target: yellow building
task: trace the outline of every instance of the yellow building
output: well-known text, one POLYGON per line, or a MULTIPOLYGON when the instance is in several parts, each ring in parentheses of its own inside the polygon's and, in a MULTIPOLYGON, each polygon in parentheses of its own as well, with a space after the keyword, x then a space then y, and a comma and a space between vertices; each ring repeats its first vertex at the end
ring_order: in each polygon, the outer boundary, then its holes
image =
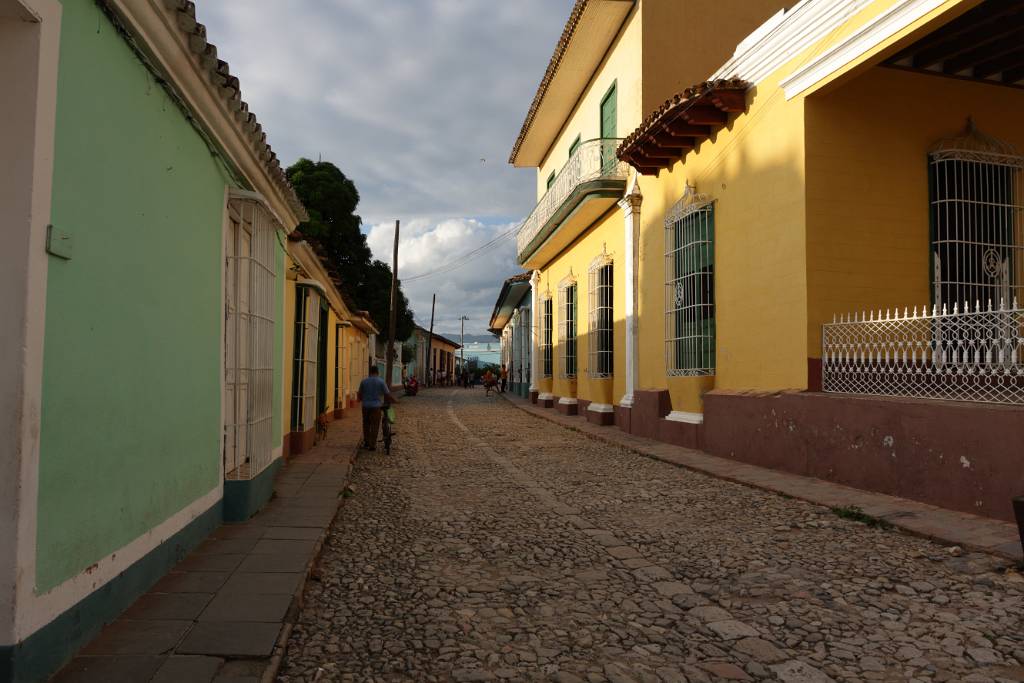
POLYGON ((291 325, 284 338, 283 414, 285 418, 283 451, 285 455, 302 453, 314 445, 318 417, 329 421, 343 416, 346 410, 357 406, 356 394, 359 383, 368 373, 373 342, 378 332, 368 313, 357 309, 343 293, 338 278, 329 272, 314 247, 296 231, 289 235, 286 261, 285 320, 291 325))
POLYGON ((578 411, 599 424, 628 423, 636 376, 636 347, 627 331, 634 319, 632 241, 623 238, 631 228, 628 203, 622 204, 630 169, 614 156, 624 134, 639 125, 644 115, 684 85, 702 77, 728 56, 733 44, 785 4, 779 0, 688 0, 684 2, 607 0, 577 0, 516 141, 509 161, 517 167, 536 167, 538 203, 518 234, 519 263, 533 271, 531 308, 535 343, 530 390, 534 400, 573 415, 578 411))
POLYGON ((1024 477, 1013 451, 1024 436, 1023 300, 1024 265, 1024 130, 1024 56, 1012 39, 1024 24, 1014 3, 972 0, 805 0, 771 16, 766 2, 760 27, 728 20, 729 2, 707 7, 692 30, 723 40, 722 23, 749 36, 728 36, 731 54, 689 70, 687 41, 648 43, 646 15, 656 3, 581 3, 557 51, 512 158, 516 164, 539 166, 541 202, 520 231, 519 260, 534 272, 535 388, 542 403, 589 402, 627 431, 759 464, 994 517, 1011 519, 1010 498, 1024 490, 1024 477), (576 129, 599 118, 595 105, 612 77, 623 100, 614 161, 602 142, 543 193, 544 182, 576 129), (591 65, 572 55, 575 77, 588 85, 577 94, 558 67, 571 57, 575 33, 614 23, 596 21, 607 5, 629 13, 601 59, 591 65), (650 62, 678 73, 690 85, 671 96, 645 97, 650 62), (570 91, 548 105, 548 119, 557 118, 556 101, 579 102, 558 124, 541 125, 545 87, 570 91), (621 59, 635 31, 642 58, 621 59), (643 118, 629 108, 643 101, 643 118))

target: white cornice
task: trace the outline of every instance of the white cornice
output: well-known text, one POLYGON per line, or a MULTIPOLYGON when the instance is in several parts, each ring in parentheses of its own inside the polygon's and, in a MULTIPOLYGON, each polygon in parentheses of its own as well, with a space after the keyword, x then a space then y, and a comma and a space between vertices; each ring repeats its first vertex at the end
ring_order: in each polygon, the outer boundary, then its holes
POLYGON ((739 44, 732 58, 711 76, 711 80, 737 78, 756 84, 822 39, 870 3, 873 0, 803 0, 787 11, 781 11, 759 27, 739 44))
POLYGON ((798 69, 780 82, 785 92, 787 99, 791 99, 842 69, 844 67, 907 28, 947 2, 949 0, 899 0, 886 11, 869 21, 839 43, 798 69))
MULTIPOLYGON (((290 192, 259 125, 249 114, 236 91, 233 96, 226 94, 221 86, 213 82, 211 72, 217 65, 203 64, 201 57, 194 52, 189 40, 206 41, 189 32, 180 24, 189 22, 189 17, 177 8, 180 3, 164 0, 103 0, 118 16, 137 43, 137 47, 161 70, 205 133, 211 138, 230 163, 270 205, 288 232, 306 217, 299 203, 290 192)), ((193 30, 200 25, 191 20, 193 30)))
POLYGON ((671 411, 664 419, 668 421, 699 425, 704 422, 704 417, 703 413, 679 411, 671 411))

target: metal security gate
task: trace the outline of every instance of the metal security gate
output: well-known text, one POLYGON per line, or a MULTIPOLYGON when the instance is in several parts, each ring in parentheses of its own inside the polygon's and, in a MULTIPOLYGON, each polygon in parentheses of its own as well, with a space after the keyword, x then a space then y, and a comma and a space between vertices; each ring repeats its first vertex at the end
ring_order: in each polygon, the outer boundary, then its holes
POLYGON ((228 206, 229 222, 225 239, 225 280, 224 473, 227 480, 251 479, 264 470, 272 461, 275 272, 274 263, 278 222, 256 197, 232 196, 228 206))

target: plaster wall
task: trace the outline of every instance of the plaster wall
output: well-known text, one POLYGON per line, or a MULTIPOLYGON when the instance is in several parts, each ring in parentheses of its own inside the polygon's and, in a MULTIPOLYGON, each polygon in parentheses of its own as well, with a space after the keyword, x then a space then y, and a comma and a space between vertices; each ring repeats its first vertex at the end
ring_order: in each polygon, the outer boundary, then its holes
POLYGON ((542 269, 539 290, 542 298, 550 293, 553 299, 553 378, 541 379, 539 391, 561 397, 574 397, 595 403, 611 404, 625 393, 625 265, 623 261, 624 245, 624 218, 620 209, 613 208, 580 235, 573 244, 542 269), (613 314, 614 324, 613 347, 613 377, 603 379, 591 378, 588 374, 590 360, 589 285, 588 275, 591 263, 603 253, 609 254, 613 264, 613 314), (577 380, 573 382, 559 377, 562 370, 562 353, 557 334, 560 313, 557 299, 559 283, 569 275, 577 279, 577 380))
POLYGON ((806 388, 806 271, 804 201, 803 101, 786 101, 774 82, 764 81, 748 97, 749 108, 670 169, 657 176, 641 176, 640 185, 644 198, 641 212, 639 334, 640 354, 639 389, 669 389, 673 411, 702 412, 702 394, 712 388, 761 389, 806 388), (666 292, 665 253, 665 215, 683 195, 687 183, 715 202, 716 374, 713 378, 667 377, 665 339, 666 292))
POLYGON ((582 141, 600 138, 600 103, 614 83, 616 87, 617 109, 617 137, 623 137, 639 125, 643 117, 641 81, 642 72, 641 55, 643 23, 640 18, 646 4, 641 1, 629 16, 578 102, 551 146, 537 172, 537 199, 542 198, 547 189, 547 180, 552 172, 557 173, 568 160, 570 147, 577 137, 582 141))
POLYGON ((222 272, 220 240, 227 176, 198 135, 94 3, 64 2, 60 48, 52 222, 74 237, 72 260, 50 259, 47 288, 35 589, 45 592, 146 533, 220 485, 221 296, 222 272))

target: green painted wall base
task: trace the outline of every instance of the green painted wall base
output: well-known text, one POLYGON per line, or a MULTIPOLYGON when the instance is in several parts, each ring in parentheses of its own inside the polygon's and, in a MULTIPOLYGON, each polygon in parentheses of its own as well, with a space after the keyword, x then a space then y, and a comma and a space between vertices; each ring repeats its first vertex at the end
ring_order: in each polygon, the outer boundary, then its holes
POLYGON ((251 480, 245 481, 226 481, 224 489, 223 510, 223 518, 225 522, 239 522, 247 520, 263 507, 270 499, 273 493, 275 477, 283 462, 283 458, 278 458, 261 473, 251 480))
POLYGON ((113 579, 17 645, 0 645, 0 681, 18 683, 32 683, 45 680, 67 662, 82 647, 94 638, 104 626, 116 618, 220 525, 222 518, 221 502, 218 502, 165 542, 151 551, 113 579))

